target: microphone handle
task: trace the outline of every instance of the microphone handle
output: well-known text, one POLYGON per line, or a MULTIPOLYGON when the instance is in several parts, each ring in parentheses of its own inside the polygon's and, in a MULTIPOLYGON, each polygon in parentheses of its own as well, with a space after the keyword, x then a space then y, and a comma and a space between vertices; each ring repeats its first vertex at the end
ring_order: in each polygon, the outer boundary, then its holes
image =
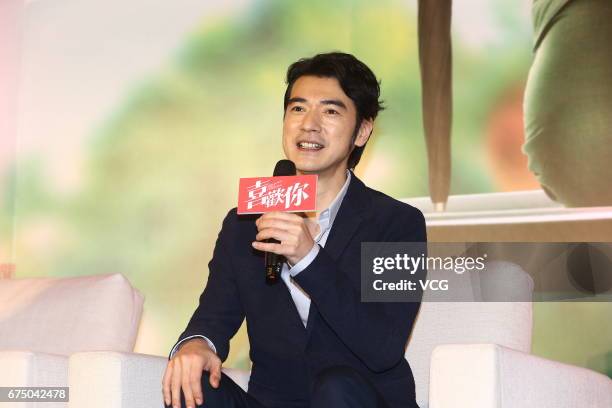
MULTIPOLYGON (((281 279, 281 275, 283 264, 285 261, 285 257, 272 252, 265 252, 266 278, 266 282, 269 284, 275 284, 281 279)), ((269 243, 280 243, 280 241, 270 238, 263 241, 269 243)))

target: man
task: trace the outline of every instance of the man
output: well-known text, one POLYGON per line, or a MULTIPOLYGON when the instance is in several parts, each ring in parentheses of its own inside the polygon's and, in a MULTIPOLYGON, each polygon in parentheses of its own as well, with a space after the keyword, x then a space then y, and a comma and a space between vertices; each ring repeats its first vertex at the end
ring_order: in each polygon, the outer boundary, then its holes
POLYGON ((417 209, 366 187, 350 170, 356 166, 373 129, 373 123, 381 107, 379 100, 380 88, 375 76, 367 66, 349 54, 329 53, 298 61, 289 67, 284 103, 283 146, 285 155, 295 163, 298 174, 318 174, 317 214, 268 213, 260 217, 238 216, 233 208, 225 218, 209 267, 209 278, 198 307, 172 352, 163 381, 164 403, 174 406, 297 408, 311 407, 416 407, 412 372, 403 355, 420 303, 366 303, 360 301, 360 251, 362 242, 409 241, 424 242, 426 238, 424 219, 417 209), (246 317, 253 365, 247 394, 220 371, 229 351, 229 341, 246 317), (266 284, 263 265, 263 250, 283 255, 287 260, 281 276, 283 281, 273 285, 266 284), (281 244, 262 242, 269 238, 277 239, 281 244))

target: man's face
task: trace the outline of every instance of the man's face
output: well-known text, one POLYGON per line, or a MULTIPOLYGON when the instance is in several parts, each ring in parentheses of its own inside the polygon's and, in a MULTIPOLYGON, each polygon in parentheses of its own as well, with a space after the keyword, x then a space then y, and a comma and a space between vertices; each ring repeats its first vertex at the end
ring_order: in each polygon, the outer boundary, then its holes
POLYGON ((349 155, 354 145, 361 146, 366 143, 372 128, 372 121, 364 121, 358 132, 357 137, 352 141, 356 123, 356 108, 353 102, 344 92, 335 78, 308 76, 302 76, 295 81, 292 88, 284 118, 283 133, 283 147, 286 157, 294 162, 299 174, 317 173, 321 176, 327 175, 331 176, 345 171, 349 155))

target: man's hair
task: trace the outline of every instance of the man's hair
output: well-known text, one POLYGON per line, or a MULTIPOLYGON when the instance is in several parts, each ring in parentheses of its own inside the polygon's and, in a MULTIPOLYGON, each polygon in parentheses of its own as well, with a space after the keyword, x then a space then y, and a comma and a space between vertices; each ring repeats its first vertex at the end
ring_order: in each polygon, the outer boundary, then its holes
MULTIPOLYGON (((352 100, 356 107, 356 124, 351 143, 353 143, 363 120, 368 119, 374 121, 380 111, 384 109, 380 100, 380 85, 370 68, 351 54, 336 52, 317 54, 313 57, 300 59, 289 66, 286 77, 287 88, 284 97, 284 111, 286 111, 293 86, 296 80, 303 76, 311 76, 331 78, 335 78, 346 95, 352 100)), ((366 144, 354 148, 348 159, 348 168, 353 169, 359 162, 366 144)))

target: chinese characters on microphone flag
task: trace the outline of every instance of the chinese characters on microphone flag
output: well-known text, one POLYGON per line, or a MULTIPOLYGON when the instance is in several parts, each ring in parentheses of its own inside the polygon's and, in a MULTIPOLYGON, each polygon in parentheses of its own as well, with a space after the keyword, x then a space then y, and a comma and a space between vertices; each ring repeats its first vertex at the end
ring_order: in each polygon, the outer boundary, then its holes
POLYGON ((275 211, 292 212, 305 212, 316 211, 316 197, 317 175, 303 175, 297 176, 258 177, 252 178, 240 178, 239 185, 238 210, 238 214, 255 214, 275 211))

